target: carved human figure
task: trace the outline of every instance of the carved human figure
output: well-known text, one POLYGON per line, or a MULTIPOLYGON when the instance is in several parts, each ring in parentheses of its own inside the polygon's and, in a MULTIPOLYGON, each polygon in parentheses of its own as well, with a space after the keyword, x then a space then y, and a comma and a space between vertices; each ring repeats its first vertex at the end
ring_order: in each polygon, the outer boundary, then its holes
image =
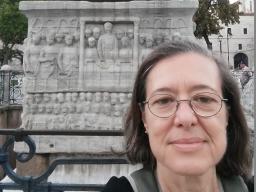
POLYGON ((102 99, 102 95, 101 92, 96 92, 95 95, 95 101, 91 108, 92 108, 92 112, 95 113, 100 113, 101 106, 102 102, 101 104, 102 99))
POLYGON ((57 100, 59 104, 60 104, 64 103, 65 99, 64 98, 64 94, 62 93, 58 93, 57 96, 57 100))
POLYGON ((112 32, 113 25, 109 22, 106 22, 104 25, 105 34, 101 35, 98 41, 98 43, 97 47, 100 59, 105 60, 115 60, 117 56, 118 52, 118 42, 116 37, 112 32))
POLYGON ((53 105, 47 105, 45 108, 46 113, 48 114, 52 114, 53 110, 53 105))
POLYGON ((145 46, 146 46, 144 50, 143 48, 141 51, 140 59, 140 63, 142 63, 148 54, 152 52, 153 48, 153 41, 154 43, 153 38, 153 36, 148 34, 146 37, 145 46))
POLYGON ((118 97, 117 93, 111 93, 110 96, 110 103, 113 105, 117 103, 118 101, 118 97))
POLYGON ((61 114, 58 118, 59 122, 57 123, 59 123, 59 127, 63 129, 66 129, 68 124, 67 120, 68 122, 68 120, 67 116, 69 112, 69 109, 67 105, 66 104, 62 104, 64 105, 61 105, 61 114))
POLYGON ((127 36, 130 42, 130 47, 133 47, 134 43, 134 32, 133 28, 129 28, 127 32, 127 36))
POLYGON ((86 100, 87 102, 91 102, 93 97, 93 94, 91 92, 87 92, 86 95, 86 100))
POLYGON ((110 97, 110 93, 108 92, 103 92, 103 100, 102 98, 103 102, 102 109, 102 113, 106 115, 111 108, 110 97))
POLYGON ((127 107, 126 105, 127 101, 126 94, 125 93, 119 93, 120 108, 121 115, 122 114, 124 114, 127 110, 126 106, 127 107))
POLYGON ((69 108, 67 104, 63 104, 62 106, 61 104, 61 111, 62 115, 66 116, 69 112, 69 108))
POLYGON ((127 61, 131 60, 133 53, 129 43, 129 38, 126 36, 125 36, 121 38, 121 48, 119 50, 119 58, 121 61, 125 61, 129 62, 127 61))
POLYGON ((122 109, 123 107, 122 111, 125 116, 127 112, 128 112, 130 104, 131 96, 132 96, 131 93, 127 93, 129 94, 125 94, 125 98, 126 98, 122 105, 122 109))
POLYGON ((118 47, 120 50, 121 46, 121 41, 122 37, 126 36, 125 35, 125 32, 121 29, 117 29, 115 33, 116 33, 116 37, 118 41, 118 47))
POLYGON ((86 28, 85 31, 85 38, 87 39, 92 36, 92 32, 93 33, 91 29, 90 28, 86 28))
POLYGON ((88 120, 87 118, 88 126, 93 129, 99 128, 98 127, 99 121, 98 121, 100 118, 99 113, 100 115, 101 109, 101 94, 100 92, 96 92, 95 94, 94 101, 93 105, 91 105, 91 109, 92 113, 88 115, 88 120))
POLYGON ((38 112, 39 114, 43 114, 45 111, 45 106, 43 104, 39 104, 38 107, 38 112))
POLYGON ((80 92, 79 95, 79 103, 81 103, 85 102, 86 96, 84 92, 80 92))
POLYGON ((80 32, 79 31, 75 31, 74 36, 74 43, 75 47, 79 48, 77 47, 79 47, 80 37, 80 32))
POLYGON ((57 57, 58 49, 54 46, 55 42, 55 33, 49 33, 46 38, 46 41, 47 45, 41 50, 39 60, 39 69, 38 73, 40 78, 43 79, 47 79, 53 75, 57 65, 57 57))
POLYGON ((43 94, 38 93, 34 95, 34 100, 36 104, 41 104, 43 100, 42 95, 43 94))
POLYGON ((86 96, 84 92, 80 92, 78 97, 78 101, 76 105, 76 109, 77 113, 81 113, 84 112, 84 107, 86 96))
POLYGON ((170 39, 168 36, 164 36, 164 41, 163 39, 164 43, 170 43, 171 40, 170 39))
POLYGON ((96 46, 96 41, 94 37, 89 37, 88 40, 88 48, 85 49, 85 59, 86 63, 90 61, 94 61, 98 60, 99 56, 98 57, 98 52, 96 46))
POLYGON ((56 93, 52 93, 51 95, 51 99, 52 103, 56 103, 57 101, 57 94, 56 93))
POLYGON ((101 34, 101 31, 99 27, 94 27, 93 30, 93 37, 95 38, 96 42, 97 42, 101 34))
POLYGON ((86 95, 86 101, 83 106, 84 116, 84 122, 85 126, 90 127, 90 123, 89 121, 91 117, 91 113, 90 112, 92 104, 93 94, 91 92, 87 92, 86 95))
POLYGON ((114 112, 113 121, 113 126, 114 130, 121 130, 122 128, 122 123, 121 112, 121 108, 120 104, 116 104, 115 106, 114 104, 114 110, 113 114, 114 112))
POLYGON ((158 46, 163 43, 164 39, 164 35, 161 33, 157 33, 155 36, 154 40, 155 44, 155 46, 158 46))
POLYGON ((106 130, 111 129, 112 127, 112 121, 111 114, 112 110, 111 110, 112 108, 110 103, 103 103, 103 115, 101 117, 100 119, 99 117, 98 124, 99 129, 106 130))
POLYGON ((73 92, 71 95, 71 99, 73 103, 76 103, 78 99, 78 93, 77 92, 73 92))
POLYGON ((31 94, 27 94, 25 98, 25 100, 24 100, 26 105, 30 105, 34 103, 34 98, 31 94))
POLYGON ((116 32, 116 36, 117 40, 121 40, 121 38, 125 36, 125 34, 124 30, 120 29, 117 29, 116 32))
POLYGON ((36 114, 38 111, 38 105, 36 104, 32 104, 31 107, 31 114, 36 114))
POLYGON ((65 94, 65 102, 67 103, 71 103, 72 99, 71 97, 72 97, 70 92, 66 93, 65 94))
POLYGON ((23 128, 30 129, 33 127, 28 127, 33 124, 31 124, 33 120, 32 116, 30 115, 32 112, 31 106, 32 106, 34 102, 33 101, 33 96, 29 94, 28 93, 25 97, 25 101, 24 99, 25 104, 23 108, 22 114, 21 118, 22 116, 22 123, 21 127, 23 128))
POLYGON ((60 105, 59 104, 55 104, 54 106, 53 104, 53 112, 55 116, 59 115, 60 113, 60 105))
POLYGON ((142 33, 140 34, 139 35, 139 44, 143 47, 145 47, 146 35, 142 33))
POLYGON ((46 104, 50 104, 51 98, 49 94, 48 93, 44 93, 43 96, 43 102, 46 104))
POLYGON ((63 42, 64 34, 62 33, 56 33, 55 37, 57 45, 62 46, 63 42))
POLYGON ((58 64, 62 75, 67 75, 68 77, 76 75, 78 72, 78 52, 76 47, 73 47, 73 45, 74 37, 71 35, 66 35, 65 38, 65 42, 66 46, 61 49, 58 56, 58 64))
POLYGON ((51 98, 49 94, 48 93, 44 93, 43 96, 42 100, 44 101, 42 102, 44 107, 44 112, 49 113, 49 111, 47 111, 51 109, 48 109, 52 107, 51 98))
POLYGON ((85 31, 84 35, 85 39, 85 47, 88 47, 88 38, 92 36, 92 30, 90 28, 86 28, 85 31))
POLYGON ((41 39, 41 35, 39 34, 35 34, 32 36, 31 43, 26 46, 24 53, 23 68, 26 75, 36 75, 34 74, 38 71, 39 63, 39 59, 40 51, 42 46, 40 45, 41 39))

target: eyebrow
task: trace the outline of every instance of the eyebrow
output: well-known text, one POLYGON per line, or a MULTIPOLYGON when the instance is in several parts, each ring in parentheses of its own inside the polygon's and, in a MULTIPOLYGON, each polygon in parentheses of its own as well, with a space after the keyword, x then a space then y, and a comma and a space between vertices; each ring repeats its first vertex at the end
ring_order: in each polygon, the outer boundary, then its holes
POLYGON ((198 84, 200 85, 196 85, 191 88, 191 91, 194 91, 203 89, 207 89, 212 91, 216 93, 218 93, 216 92, 218 91, 213 88, 207 85, 203 84, 198 84))
MULTIPOLYGON (((215 93, 217 93, 217 91, 213 88, 207 85, 203 84, 197 84, 199 85, 191 86, 193 87, 188 90, 191 91, 195 91, 199 90, 206 89, 213 91, 215 93)), ((162 92, 175 92, 173 93, 177 92, 177 90, 173 88, 167 87, 162 87, 158 89, 155 90, 155 92, 154 90, 152 94, 155 94, 159 92, 161 93, 162 92)))

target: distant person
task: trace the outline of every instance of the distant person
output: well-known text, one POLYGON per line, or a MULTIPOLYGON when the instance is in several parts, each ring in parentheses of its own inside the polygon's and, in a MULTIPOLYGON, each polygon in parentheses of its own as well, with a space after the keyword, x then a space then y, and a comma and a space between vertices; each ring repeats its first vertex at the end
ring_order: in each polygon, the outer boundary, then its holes
POLYGON ((248 83, 252 76, 253 75, 251 70, 249 68, 245 63, 241 62, 239 65, 239 67, 242 72, 240 79, 240 84, 241 82, 242 89, 244 89, 245 85, 248 83))

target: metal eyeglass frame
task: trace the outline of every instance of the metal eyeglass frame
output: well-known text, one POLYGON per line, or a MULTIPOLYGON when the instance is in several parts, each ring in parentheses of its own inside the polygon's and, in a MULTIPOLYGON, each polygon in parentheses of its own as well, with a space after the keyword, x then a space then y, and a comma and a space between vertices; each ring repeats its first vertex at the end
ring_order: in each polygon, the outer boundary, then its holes
POLYGON ((164 117, 159 116, 152 112, 149 106, 149 100, 153 97, 157 95, 170 95, 168 94, 157 94, 152 96, 145 101, 138 103, 140 107, 141 111, 143 109, 143 105, 147 104, 148 108, 151 113, 157 117, 162 118, 168 118, 175 114, 178 109, 179 106, 182 101, 186 101, 189 102, 189 105, 193 112, 197 115, 201 117, 205 117, 205 118, 214 116, 214 115, 218 114, 222 107, 222 103, 228 101, 228 99, 223 98, 220 96, 214 93, 208 92, 201 92, 203 93, 199 93, 192 96, 192 97, 198 95, 203 94, 205 93, 214 95, 220 98, 221 104, 219 109, 212 115, 202 115, 198 114, 191 103, 193 101, 190 99, 183 99, 179 100, 175 99, 177 103, 176 106, 176 108, 174 112, 168 116, 164 117))

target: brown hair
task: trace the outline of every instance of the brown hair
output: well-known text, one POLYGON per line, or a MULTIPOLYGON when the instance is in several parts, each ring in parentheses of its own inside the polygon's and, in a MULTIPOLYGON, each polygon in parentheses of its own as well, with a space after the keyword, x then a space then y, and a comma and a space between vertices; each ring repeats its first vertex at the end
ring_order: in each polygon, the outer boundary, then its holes
POLYGON ((249 149, 249 131, 240 101, 240 92, 237 83, 233 78, 226 64, 221 60, 215 57, 207 50, 195 42, 189 40, 179 39, 180 40, 173 41, 167 44, 163 44, 152 52, 141 65, 137 73, 134 85, 132 98, 129 110, 126 117, 125 124, 126 152, 131 163, 141 163, 145 166, 149 166, 154 169, 156 166, 156 161, 150 148, 148 136, 144 133, 145 129, 142 120, 140 108, 138 103, 145 101, 146 97, 146 80, 147 76, 154 66, 162 59, 184 53, 193 52, 203 55, 215 61, 220 73, 222 85, 222 93, 224 98, 228 99, 227 103, 229 116, 227 130, 227 149, 221 161, 216 166, 218 176, 244 175, 248 175, 251 168, 251 161, 249 149))

